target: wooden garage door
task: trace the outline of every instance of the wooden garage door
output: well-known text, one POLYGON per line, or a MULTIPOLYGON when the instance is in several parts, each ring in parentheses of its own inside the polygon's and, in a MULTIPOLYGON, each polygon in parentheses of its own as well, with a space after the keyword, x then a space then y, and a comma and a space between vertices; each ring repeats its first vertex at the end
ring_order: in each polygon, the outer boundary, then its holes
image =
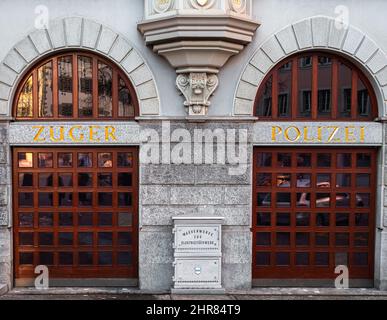
POLYGON ((256 148, 254 152, 253 248, 253 279, 332 279, 336 277, 334 270, 336 265, 348 265, 351 279, 373 279, 373 274, 375 197, 376 177, 376 150, 368 148, 359 149, 307 148, 256 148))
POLYGON ((136 148, 16 148, 13 153, 14 185, 14 223, 15 273, 16 279, 25 278, 34 278, 34 267, 38 265, 48 265, 51 278, 137 278, 138 218, 138 164, 136 148))

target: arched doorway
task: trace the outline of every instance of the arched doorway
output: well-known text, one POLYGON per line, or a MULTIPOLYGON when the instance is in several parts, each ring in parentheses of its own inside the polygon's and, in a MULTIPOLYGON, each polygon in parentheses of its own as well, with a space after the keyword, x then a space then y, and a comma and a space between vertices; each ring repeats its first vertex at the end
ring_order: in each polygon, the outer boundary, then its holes
POLYGON ((288 130, 272 129, 272 142, 280 135, 288 142, 297 142, 300 138, 314 146, 304 147, 275 146, 255 147, 254 152, 253 219, 253 280, 267 279, 310 280, 313 285, 323 284, 318 280, 328 280, 333 287, 336 266, 343 265, 348 267, 350 280, 372 280, 374 275, 374 265, 376 182, 376 169, 377 153, 375 148, 357 147, 332 147, 340 129, 349 145, 353 134, 350 123, 372 121, 377 117, 377 102, 371 86, 360 70, 343 58, 323 52, 312 51, 292 56, 275 66, 262 83, 255 101, 255 115, 262 121, 289 122, 288 130), (313 136, 307 125, 311 123, 318 123, 313 136), (347 123, 344 129, 333 123, 347 123), (304 123, 302 127, 294 126, 293 122, 304 123))
POLYGON ((36 276, 34 272, 36 265, 48 266, 51 283, 59 285, 114 285, 134 283, 138 276, 138 150, 134 147, 109 147, 100 143, 115 139, 114 127, 105 124, 115 121, 132 121, 138 113, 137 99, 133 87, 123 72, 114 65, 100 56, 83 52, 64 52, 43 60, 30 69, 19 86, 14 104, 14 116, 17 122, 37 123, 36 140, 40 142, 45 131, 50 142, 61 142, 65 134, 74 145, 55 147, 37 147, 26 146, 13 148, 13 168, 14 186, 13 190, 14 252, 14 272, 17 285, 30 285, 36 276), (59 126, 64 121, 75 124, 70 127, 59 126), (87 141, 87 147, 76 144, 87 141))

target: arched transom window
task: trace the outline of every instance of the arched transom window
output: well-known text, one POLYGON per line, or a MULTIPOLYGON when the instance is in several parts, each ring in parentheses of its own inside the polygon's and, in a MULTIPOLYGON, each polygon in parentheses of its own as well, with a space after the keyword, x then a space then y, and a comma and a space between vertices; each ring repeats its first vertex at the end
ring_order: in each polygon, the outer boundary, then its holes
POLYGON ((122 71, 105 60, 98 56, 81 52, 77 53, 70 52, 52 57, 40 63, 27 74, 20 86, 15 103, 15 117, 19 120, 36 120, 41 119, 45 120, 88 119, 100 119, 105 120, 134 118, 137 114, 136 99, 135 93, 130 83, 122 71))
POLYGON ((282 62, 271 71, 264 80, 258 93, 255 104, 255 115, 261 120, 322 120, 326 119, 347 121, 364 120, 374 120, 377 116, 377 110, 376 99, 371 86, 364 75, 354 65, 339 57, 322 53, 305 53, 293 56, 282 62))

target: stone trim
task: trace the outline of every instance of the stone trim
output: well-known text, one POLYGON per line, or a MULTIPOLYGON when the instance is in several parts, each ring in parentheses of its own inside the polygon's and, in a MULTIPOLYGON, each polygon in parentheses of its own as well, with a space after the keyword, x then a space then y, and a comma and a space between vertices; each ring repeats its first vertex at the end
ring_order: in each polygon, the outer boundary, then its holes
POLYGON ((81 17, 69 17, 51 21, 48 29, 34 31, 27 35, 12 48, 0 64, 0 118, 12 116, 12 104, 17 84, 24 75, 25 71, 31 67, 37 60, 48 54, 65 49, 79 49, 88 50, 104 56, 118 64, 132 82, 139 101, 139 112, 141 116, 156 116, 160 114, 160 100, 153 74, 142 56, 131 44, 126 38, 102 24, 81 17))
POLYGON ((361 66, 370 79, 374 87, 379 103, 379 116, 384 118, 387 114, 387 57, 385 52, 371 39, 364 33, 358 29, 352 26, 344 27, 340 29, 335 27, 336 22, 332 17, 319 16, 315 16, 292 24, 277 32, 264 42, 255 53, 245 68, 238 84, 234 99, 233 116, 251 116, 254 112, 254 102, 260 85, 265 76, 279 61, 284 59, 294 53, 312 49, 334 51, 351 59, 361 66))

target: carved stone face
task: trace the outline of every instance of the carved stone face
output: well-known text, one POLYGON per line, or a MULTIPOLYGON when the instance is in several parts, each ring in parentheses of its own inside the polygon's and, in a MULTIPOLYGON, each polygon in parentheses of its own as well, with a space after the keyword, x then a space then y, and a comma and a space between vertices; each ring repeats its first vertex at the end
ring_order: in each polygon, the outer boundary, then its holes
POLYGON ((201 6, 205 6, 208 2, 208 0, 197 0, 197 3, 201 6))

